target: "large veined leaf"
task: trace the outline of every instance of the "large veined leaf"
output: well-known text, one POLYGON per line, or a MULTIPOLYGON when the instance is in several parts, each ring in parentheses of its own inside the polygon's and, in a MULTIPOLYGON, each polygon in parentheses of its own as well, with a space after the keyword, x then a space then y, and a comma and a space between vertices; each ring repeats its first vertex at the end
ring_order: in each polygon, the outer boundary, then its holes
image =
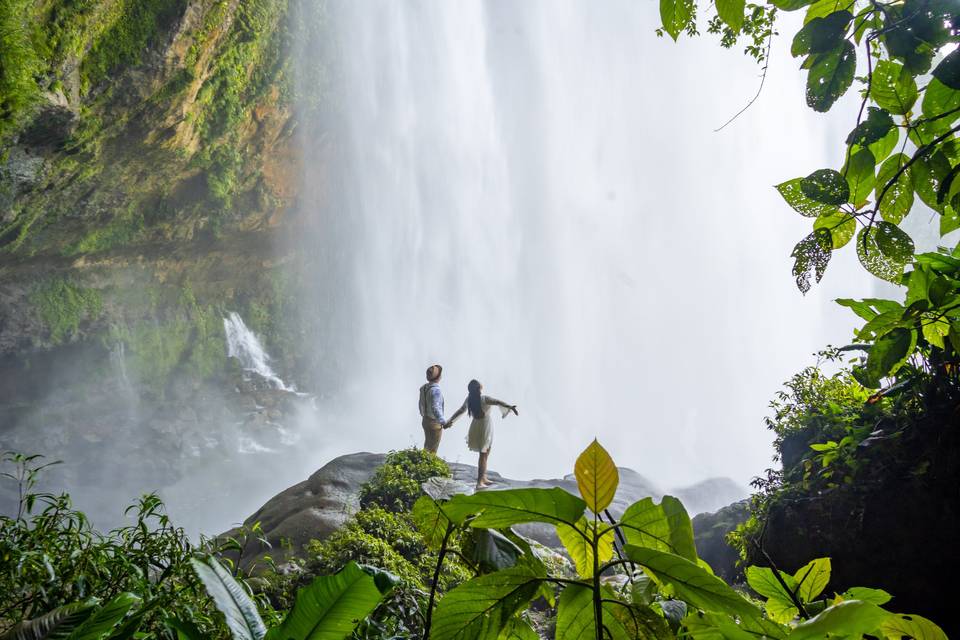
POLYGON ((132 593, 122 593, 101 606, 82 624, 69 636, 69 640, 99 640, 111 632, 133 607, 140 603, 140 597, 132 593))
POLYGON ((808 106, 819 112, 827 112, 840 97, 845 93, 852 83, 856 66, 856 53, 853 44, 844 39, 839 46, 829 52, 811 55, 806 90, 806 99, 808 106))
POLYGON ((899 63, 888 60, 878 60, 873 73, 870 91, 870 96, 879 106, 893 114, 903 115, 910 111, 918 96, 917 86, 912 74, 899 63))
POLYGON ((885 637, 895 640, 900 640, 904 635, 917 640, 947 640, 947 636, 939 626, 924 617, 912 614, 893 614, 882 622, 880 627, 885 637))
POLYGON ((887 185, 904 165, 909 161, 909 157, 899 152, 885 161, 881 166, 876 179, 875 191, 880 213, 886 221, 897 225, 912 209, 914 199, 913 185, 909 168, 902 172, 889 187, 887 185), (879 200, 882 193, 883 199, 879 200))
POLYGON ((617 468, 611 456, 595 439, 578 457, 575 464, 575 475, 582 498, 593 512, 598 514, 608 507, 614 498, 619 481, 619 476, 617 468))
POLYGON ((527 522, 561 523, 572 525, 580 519, 586 508, 586 503, 578 497, 558 488, 543 489, 530 488, 495 491, 487 491, 469 495, 457 495, 444 505, 444 513, 456 524, 463 524, 469 516, 476 515, 470 522, 471 526, 500 529, 527 522))
POLYGON ((857 236, 856 243, 858 257, 862 265, 872 274, 882 279, 899 284, 904 269, 912 253, 912 241, 898 227, 882 220, 872 226, 861 229, 857 236), (882 250, 879 239, 880 235, 897 235, 899 240, 884 241, 890 252, 882 250))
POLYGON ((905 361, 915 348, 917 339, 916 331, 904 328, 897 328, 876 339, 869 352, 866 367, 866 374, 869 380, 878 382, 883 378, 893 375, 905 361))
POLYGON ((795 619, 799 613, 799 609, 790 601, 782 599, 778 597, 771 597, 766 602, 764 607, 769 619, 781 624, 785 624, 795 619))
MULTIPOLYGON (((621 602, 607 586, 601 590, 604 637, 614 640, 657 640, 672 636, 664 618, 655 613, 648 607, 640 607, 621 602)), ((592 589, 584 585, 574 584, 566 587, 561 594, 558 607, 556 627, 556 640, 594 640, 597 635, 592 589)))
POLYGON ((384 593, 377 585, 375 577, 351 561, 338 574, 317 577, 311 584, 298 590, 293 607, 279 626, 271 629, 267 635, 267 640, 341 640, 351 634, 359 622, 370 614, 383 599, 384 593))
POLYGON ((896 148, 899 142, 900 134, 899 128, 893 126, 884 137, 877 141, 868 145, 869 148, 878 162, 888 157, 892 151, 896 148))
POLYGON ((201 559, 191 559, 192 565, 218 609, 224 616, 228 627, 236 640, 262 640, 266 634, 266 629, 254 603, 244 589, 220 563, 212 555, 201 559))
POLYGON ((504 535, 492 529, 474 528, 471 531, 470 543, 467 547, 468 557, 481 570, 489 572, 501 570, 515 565, 524 551, 504 535))
MULTIPOLYGON (((931 118, 952 111, 960 106, 960 91, 950 88, 935 78, 928 83, 924 93, 922 104, 922 110, 924 118, 931 118)), ((960 113, 940 119, 949 123, 960 117, 960 113)))
POLYGON ((938 195, 942 182, 951 170, 951 163, 941 148, 933 153, 919 159, 910 167, 910 174, 914 189, 922 201, 931 208, 939 212, 943 211, 943 205, 938 200, 938 195))
MULTIPOLYGON (((836 214, 839 210, 836 205, 824 204, 810 198, 803 193, 802 184, 805 178, 796 178, 779 184, 775 187, 787 203, 798 213, 806 217, 818 217, 826 215, 836 214)), ((845 202, 846 198, 842 201, 845 202)))
POLYGON ((676 554, 694 562, 698 560, 691 521, 681 502, 672 496, 664 496, 660 504, 656 504, 651 497, 645 498, 632 504, 624 513, 619 523, 627 543, 641 547, 646 547, 676 554))
POLYGON ((848 25, 853 18, 849 10, 833 11, 827 16, 812 18, 797 32, 792 42, 791 53, 795 58, 802 55, 824 53, 835 49, 843 39, 848 25))
POLYGON ((96 609, 96 602, 83 602, 79 603, 72 603, 58 608, 34 619, 23 621, 2 636, 2 640, 62 640, 66 638, 91 617, 96 609))
POLYGON ((742 620, 736 621, 727 615, 714 613, 693 611, 682 621, 690 638, 697 640, 758 640, 762 639, 781 640, 787 638, 788 631, 785 627, 770 620, 762 618, 751 620, 742 620))
MULTIPOLYGON (((593 547, 590 540, 593 536, 595 523, 582 517, 575 528, 564 524, 558 524, 556 528, 558 536, 574 563, 578 574, 585 579, 594 576, 594 558, 593 547)), ((597 565, 602 564, 610 560, 613 554, 614 530, 601 524, 601 532, 598 539, 597 565)))
POLYGON ((790 640, 821 640, 829 635, 840 637, 859 637, 864 634, 874 634, 888 617, 892 615, 876 605, 865 602, 852 600, 842 602, 826 609, 815 617, 800 623, 790 635, 790 640))
POLYGON ((440 601, 433 618, 431 636, 432 640, 495 640, 507 625, 510 619, 536 595, 545 576, 534 571, 530 565, 521 564, 514 567, 472 579, 452 589, 440 601))
POLYGON ((788 601, 792 600, 792 593, 796 588, 796 582, 793 576, 779 571, 781 580, 786 584, 786 588, 778 579, 771 568, 755 566, 751 566, 746 569, 745 574, 748 585, 758 594, 768 598, 777 598, 788 601))
POLYGON ((439 549, 446 534, 450 521, 444 514, 439 504, 429 494, 420 497, 415 503, 410 514, 418 530, 423 536, 428 548, 435 550, 439 549))
POLYGON ((846 203, 850 196, 849 184, 840 173, 832 169, 821 169, 815 171, 801 180, 799 186, 803 195, 816 202, 829 205, 838 205, 846 203))
POLYGON ((822 592, 829 582, 831 573, 831 563, 830 558, 819 558, 811 561, 796 571, 793 577, 796 584, 796 593, 803 602, 811 602, 822 592))
POLYGON ((755 606, 721 580, 698 565, 683 557, 674 554, 627 544, 625 548, 626 555, 662 584, 669 584, 679 598, 698 608, 708 611, 736 615, 743 619, 755 620, 761 618, 760 611, 755 606))
POLYGON ((833 250, 841 248, 847 244, 853 237, 856 232, 856 217, 842 212, 832 214, 818 217, 814 223, 814 231, 822 229, 829 232, 833 250))
POLYGON ((664 31, 668 33, 675 42, 680 33, 685 29, 691 18, 693 13, 693 0, 660 0, 659 8, 664 31))
POLYGON ((509 619, 506 625, 499 635, 498 640, 540 640, 539 635, 525 619, 516 616, 509 619))
POLYGON ((735 33, 739 33, 743 25, 744 19, 745 0, 716 0, 715 4, 717 13, 721 20, 729 26, 735 33))
POLYGON ((868 147, 880 141, 888 135, 891 130, 896 126, 889 113, 885 110, 874 107, 868 107, 868 118, 855 127, 846 140, 847 145, 858 145, 862 147, 868 147))
POLYGON ((849 201, 857 207, 860 207, 866 201, 873 189, 876 182, 875 173, 875 158, 869 149, 865 148, 859 150, 851 156, 846 168, 846 176, 850 189, 849 201))

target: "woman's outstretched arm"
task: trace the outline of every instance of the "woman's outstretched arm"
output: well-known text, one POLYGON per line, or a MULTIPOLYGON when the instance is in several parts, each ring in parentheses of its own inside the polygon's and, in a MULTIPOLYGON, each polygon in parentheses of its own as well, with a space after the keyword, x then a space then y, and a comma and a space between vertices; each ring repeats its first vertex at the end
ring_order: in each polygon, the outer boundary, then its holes
POLYGON ((444 426, 444 428, 450 428, 453 424, 467 409, 467 400, 463 404, 450 418, 444 426))
POLYGON ((494 398, 488 396, 488 401, 492 404, 508 409, 518 416, 519 414, 516 405, 511 405, 498 399, 494 398))

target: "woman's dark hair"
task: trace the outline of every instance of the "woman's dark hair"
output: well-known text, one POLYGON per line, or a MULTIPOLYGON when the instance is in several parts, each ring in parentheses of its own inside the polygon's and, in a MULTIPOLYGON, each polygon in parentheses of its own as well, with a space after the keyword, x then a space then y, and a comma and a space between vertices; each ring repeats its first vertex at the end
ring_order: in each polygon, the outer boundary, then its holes
POLYGON ((481 391, 481 384, 475 379, 468 382, 468 396, 467 403, 469 415, 474 418, 484 418, 480 389, 481 391))

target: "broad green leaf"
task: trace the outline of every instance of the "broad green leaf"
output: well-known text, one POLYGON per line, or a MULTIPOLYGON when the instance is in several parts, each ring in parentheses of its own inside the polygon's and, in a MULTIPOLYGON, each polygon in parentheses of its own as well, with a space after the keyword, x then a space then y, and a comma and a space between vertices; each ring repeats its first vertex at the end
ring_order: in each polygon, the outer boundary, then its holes
POLYGON ((578 457, 575 464, 575 475, 581 496, 591 510, 598 514, 608 507, 614 498, 619 482, 619 474, 617 468, 608 452, 595 439, 578 457))
POLYGON ((99 640, 110 633, 114 628, 127 614, 130 610, 141 602, 141 598, 133 593, 122 593, 101 606, 81 625, 69 635, 68 640, 99 640))
POLYGON ((441 545, 450 521, 443 513, 437 502, 431 496, 425 495, 419 498, 414 505, 411 514, 413 521, 428 547, 433 550, 438 550, 441 545))
POLYGON ((811 602, 822 592, 829 582, 831 573, 831 563, 830 558, 819 558, 811 561, 803 567, 796 571, 793 577, 797 585, 797 596, 805 603, 811 602))
POLYGON ((929 288, 930 276, 929 269, 921 265, 917 265, 907 276, 907 295, 903 306, 909 307, 919 301, 927 301, 929 288))
POLYGON ((922 325, 922 334, 928 343, 941 349, 945 348, 945 339, 948 335, 950 331, 950 325, 948 320, 939 316, 938 318, 925 318, 922 325))
POLYGON ((909 257, 904 257, 907 247, 912 245, 912 241, 904 241, 901 237, 898 241, 890 239, 889 226, 899 230, 896 226, 886 222, 877 222, 874 226, 861 229, 856 240, 857 253, 861 263, 870 273, 882 279, 899 284, 901 278, 909 257), (881 235, 888 239, 884 241, 888 251, 882 250, 879 241, 881 235), (882 232, 880 225, 890 225, 882 232))
POLYGON ((470 522, 470 526, 500 529, 522 523, 539 522, 554 524, 562 523, 572 525, 580 519, 586 508, 586 503, 578 497, 558 488, 543 489, 537 488, 517 489, 479 492, 472 495, 457 495, 444 505, 444 513, 457 525, 463 524, 470 515, 478 514, 470 522))
MULTIPOLYGON (((624 604, 609 585, 601 585, 603 626, 605 631, 605 636, 614 640, 660 640, 673 637, 670 629, 665 618, 648 607, 624 604)), ((668 601, 684 607, 684 603, 677 601, 668 601)), ((665 601, 661 601, 661 607, 665 601)))
POLYGON ((880 59, 875 65, 870 90, 870 97, 882 108, 893 114, 903 115, 910 111, 918 96, 916 83, 912 75, 899 63, 893 61, 880 59))
POLYGON ((827 112, 840 97, 845 93, 852 83, 856 66, 856 53, 852 42, 844 40, 835 49, 825 53, 815 54, 810 57, 810 62, 806 88, 806 99, 808 106, 819 112, 827 112))
POLYGON ((852 600, 842 602, 826 609, 815 617, 799 623, 790 635, 790 640, 821 640, 829 635, 841 637, 859 637, 863 634, 873 634, 891 614, 871 603, 852 600))
POLYGON ((847 145, 856 145, 869 148, 869 146, 880 141, 888 135, 891 130, 895 127, 893 119, 887 111, 873 107, 868 107, 868 118, 855 127, 846 140, 847 145))
POLYGON ((866 366, 866 373, 871 380, 878 380, 893 375, 915 348, 917 336, 915 331, 903 328, 897 328, 876 339, 868 355, 866 366))
POLYGON ((892 127, 885 136, 878 141, 868 145, 868 147, 878 162, 882 161, 889 156, 892 151, 896 148, 899 142, 900 132, 898 127, 892 127))
POLYGON ((786 11, 794 11, 809 5, 814 0, 771 0, 770 4, 774 5, 779 9, 786 11))
POLYGON ((755 566, 751 566, 746 569, 745 574, 748 584, 756 593, 768 598, 778 598, 789 602, 792 598, 791 592, 796 589, 796 583, 793 576, 780 571, 780 577, 786 585, 787 589, 779 581, 771 568, 755 566))
POLYGON ((377 586, 375 578, 355 563, 350 561, 341 571, 333 575, 316 577, 310 585, 298 589, 293 607, 279 626, 271 629, 267 635, 267 640, 342 640, 351 634, 359 622, 372 613, 385 595, 377 586))
POLYGON ((660 0, 660 15, 664 29, 675 42, 679 35, 686 27, 691 19, 693 11, 693 4, 692 0, 660 0))
POLYGON ((169 630, 175 632, 178 640, 206 640, 206 636, 199 628, 196 623, 191 620, 176 618, 171 618, 164 621, 169 630))
POLYGON ((509 619, 506 625, 499 635, 497 640, 540 640, 539 636, 537 633, 525 619, 516 616, 509 619))
POLYGON ((875 222, 876 233, 875 240, 881 252, 889 259, 906 264, 912 259, 915 249, 912 239, 901 229, 896 225, 885 221, 875 222))
POLYGON ((932 73, 935 78, 944 85, 955 90, 960 90, 960 50, 955 49, 944 58, 934 69, 932 73))
POLYGON ((885 161, 880 168, 875 185, 875 191, 880 213, 887 222, 897 224, 911 211, 914 201, 914 190, 909 168, 899 175, 894 183, 887 185, 904 165, 909 161, 909 157, 904 154, 896 154, 885 161), (883 199, 879 200, 882 194, 883 199))
POLYGON ((886 310, 878 314, 864 325, 857 333, 858 337, 862 340, 871 340, 875 338, 886 334, 896 328, 905 326, 904 316, 904 309, 901 308, 893 310, 886 310))
POLYGON ((959 228, 960 228, 960 215, 953 206, 946 206, 940 219, 939 232, 941 236, 943 236, 959 228))
POLYGON ((222 565, 213 556, 207 556, 202 559, 191 559, 191 563, 219 611, 224 615, 227 624, 235 640, 262 640, 266 634, 266 628, 259 614, 256 606, 244 589, 222 565))
POLYGON ((652 498, 648 497, 634 503, 625 511, 619 523, 627 543, 641 547, 646 547, 676 554, 694 562, 698 560, 691 521, 681 502, 672 496, 664 496, 660 504, 656 504, 652 498))
POLYGON ((837 213, 818 217, 815 221, 813 227, 815 231, 822 229, 829 232, 832 244, 832 248, 835 250, 845 246, 853 237, 856 231, 856 217, 845 213, 839 212, 837 213))
POLYGON ((850 299, 836 299, 835 302, 840 305, 847 307, 854 311, 857 315, 868 322, 874 319, 879 314, 867 302, 850 299))
POLYGON ((670 584, 677 596, 690 604, 703 610, 740 616, 744 620, 756 620, 761 617, 760 610, 721 580, 686 558, 673 554, 628 544, 624 549, 629 558, 643 567, 651 576, 662 584, 670 584))
POLYGON ((785 624, 790 622, 798 616, 799 612, 798 608, 790 601, 782 599, 778 597, 772 597, 767 600, 765 604, 765 609, 768 616, 773 621, 781 624, 785 624))
POLYGON ((943 211, 943 206, 938 201, 937 196, 942 182, 951 169, 950 162, 942 150, 939 149, 933 153, 918 160, 911 166, 910 172, 914 188, 917 194, 926 205, 937 211, 943 211))
POLYGON ((38 617, 20 622, 10 630, 3 634, 3 640, 61 640, 66 638, 92 616, 97 607, 95 601, 73 603, 59 607, 38 617))
POLYGON ((561 640, 594 640, 596 636, 595 616, 592 589, 584 585, 572 584, 563 589, 560 595, 559 600, 556 621, 556 639, 561 640))
POLYGON ((744 620, 735 621, 729 615, 713 613, 706 613, 694 610, 683 621, 683 625, 689 636, 695 640, 783 640, 788 637, 788 628, 768 619, 744 620))
POLYGON ((806 293, 811 287, 811 274, 816 282, 820 282, 832 255, 833 241, 831 232, 821 228, 815 230, 796 245, 791 255, 795 260, 792 272, 800 292, 806 293))
POLYGON ((874 172, 875 166, 875 158, 869 149, 863 148, 852 155, 846 168, 846 178, 850 189, 849 202, 859 208, 866 201, 874 187, 876 180, 874 172))
MULTIPOLYGON (((806 217, 817 217, 834 214, 838 212, 838 207, 835 205, 829 205, 818 202, 807 197, 803 192, 801 186, 804 178, 796 178, 780 184, 775 187, 787 203, 797 212, 806 217)), ((846 198, 842 201, 845 202, 846 198)))
POLYGON ((468 556, 472 562, 482 570, 488 572, 496 571, 508 568, 515 565, 523 552, 518 546, 501 533, 491 529, 473 528, 471 532, 471 542, 468 556))
POLYGON ((808 21, 796 34, 792 42, 791 53, 793 57, 810 54, 819 54, 828 52, 838 47, 843 39, 848 25, 854 16, 848 11, 835 11, 824 17, 815 17, 808 21))
POLYGON ((900 640, 904 635, 917 640, 947 640, 947 636, 939 626, 924 617, 913 614, 893 614, 882 623, 880 628, 885 636, 893 640, 900 640))
MULTIPOLYGON (((960 91, 950 88, 935 78, 932 78, 928 84, 924 92, 922 103, 922 111, 924 118, 929 119, 954 110, 960 108, 960 91)), ((960 112, 937 120, 944 120, 947 125, 960 117, 960 112)))
POLYGON ((882 605, 890 601, 892 597, 889 593, 881 589, 861 587, 853 587, 844 592, 841 597, 845 600, 858 600, 878 605, 882 605))
MULTIPOLYGON (((829 205, 839 205, 848 202, 850 195, 849 185, 845 178, 837 171, 830 169, 820 169, 812 173, 800 181, 800 190, 804 196, 818 203, 829 205)), ((824 212, 817 212, 818 216, 824 212)))
MULTIPOLYGON (((581 518, 575 529, 565 524, 560 524, 556 526, 558 536, 575 565, 579 576, 585 578, 591 578, 594 574, 594 560, 593 547, 589 540, 578 532, 586 533, 589 538, 593 537, 594 522, 581 518)), ((597 560, 598 566, 610 560, 613 554, 614 532, 612 528, 601 529, 602 532, 598 540, 598 555, 597 560)))
POLYGON ((461 584, 450 591, 440 600, 434 615, 431 633, 432 640, 495 640, 507 625, 510 619, 537 594, 540 583, 546 576, 533 571, 529 565, 521 565, 478 577, 461 584))
POLYGON ((728 25, 735 33, 739 33, 743 25, 744 19, 745 0, 716 0, 716 7, 718 15, 722 21, 728 25))
POLYGON ((847 9, 852 5, 846 0, 817 0, 810 5, 807 10, 804 17, 804 26, 816 18, 824 18, 838 11, 847 9))

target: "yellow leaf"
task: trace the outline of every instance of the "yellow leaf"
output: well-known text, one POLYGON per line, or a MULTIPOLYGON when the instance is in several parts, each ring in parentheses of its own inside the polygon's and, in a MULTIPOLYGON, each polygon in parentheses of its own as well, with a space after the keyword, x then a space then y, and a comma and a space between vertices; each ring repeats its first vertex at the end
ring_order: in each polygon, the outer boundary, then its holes
POLYGON ((618 471, 610 455, 595 439, 579 456, 575 465, 575 475, 582 498, 593 512, 597 514, 601 513, 613 500, 619 481, 618 471))
MULTIPOLYGON (((591 578, 594 574, 593 549, 590 540, 593 539, 595 523, 582 518, 576 523, 576 529, 565 524, 556 524, 557 534, 575 565, 579 576, 583 578, 591 578), (581 533, 586 534, 585 538, 581 533)), ((613 555, 614 529, 605 525, 601 525, 597 548, 597 564, 601 565, 611 559, 613 555)))

